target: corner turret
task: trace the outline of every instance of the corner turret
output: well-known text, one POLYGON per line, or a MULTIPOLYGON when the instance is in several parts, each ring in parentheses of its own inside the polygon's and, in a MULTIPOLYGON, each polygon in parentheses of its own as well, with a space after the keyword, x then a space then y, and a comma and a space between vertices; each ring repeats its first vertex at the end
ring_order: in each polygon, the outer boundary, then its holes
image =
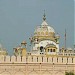
POLYGON ((14 52, 14 55, 17 56, 26 56, 26 44, 28 44, 24 41, 23 41, 20 46, 19 46, 15 48, 13 48, 14 52))

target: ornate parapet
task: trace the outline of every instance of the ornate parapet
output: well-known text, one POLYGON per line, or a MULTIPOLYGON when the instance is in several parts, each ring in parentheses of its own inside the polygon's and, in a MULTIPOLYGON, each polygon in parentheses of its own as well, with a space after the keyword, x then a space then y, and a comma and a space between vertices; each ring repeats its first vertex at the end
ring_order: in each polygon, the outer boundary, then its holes
POLYGON ((33 56, 29 55, 31 56, 22 56, 24 57, 19 56, 15 57, 17 56, 0 56, 0 75, 56 75, 54 74, 59 75, 64 75, 66 71, 67 72, 71 71, 75 72, 75 57, 70 57, 56 56, 48 56, 50 57, 44 56, 33 56))
POLYGON ((61 64, 75 64, 75 56, 70 56, 72 57, 66 56, 33 56, 29 55, 31 56, 0 56, 0 63, 48 63, 61 64))

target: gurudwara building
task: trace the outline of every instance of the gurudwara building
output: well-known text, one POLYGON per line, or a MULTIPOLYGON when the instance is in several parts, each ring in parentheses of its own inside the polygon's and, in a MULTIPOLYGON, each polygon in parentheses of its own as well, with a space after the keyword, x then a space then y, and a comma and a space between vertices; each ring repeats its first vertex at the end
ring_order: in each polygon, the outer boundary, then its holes
POLYGON ((56 34, 54 29, 50 26, 48 24, 46 21, 46 18, 44 13, 43 20, 42 24, 35 29, 34 34, 30 39, 31 45, 31 51, 29 52, 27 52, 26 43, 27 45, 26 41, 23 41, 19 47, 13 48, 14 52, 13 56, 9 56, 7 52, 0 46, 1 47, 0 50, 0 75, 65 75, 65 72, 74 72, 75 74, 75 49, 67 48, 61 48, 60 50, 59 46, 59 42, 60 36, 57 34, 56 34))

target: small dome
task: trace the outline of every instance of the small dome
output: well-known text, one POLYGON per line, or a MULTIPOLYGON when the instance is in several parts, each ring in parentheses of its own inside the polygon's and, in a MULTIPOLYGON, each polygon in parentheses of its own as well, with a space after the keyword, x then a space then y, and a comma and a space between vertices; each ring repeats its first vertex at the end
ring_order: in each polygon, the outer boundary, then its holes
POLYGON ((20 44, 27 44, 26 41, 24 41, 20 44))
POLYGON ((41 25, 41 27, 46 27, 49 33, 50 32, 55 32, 53 28, 52 27, 48 25, 46 21, 43 21, 41 25))
POLYGON ((56 45, 52 44, 48 44, 47 43, 46 48, 49 47, 53 47, 51 48, 55 47, 56 49, 56 45))
POLYGON ((72 48, 68 47, 67 50, 72 50, 72 48))

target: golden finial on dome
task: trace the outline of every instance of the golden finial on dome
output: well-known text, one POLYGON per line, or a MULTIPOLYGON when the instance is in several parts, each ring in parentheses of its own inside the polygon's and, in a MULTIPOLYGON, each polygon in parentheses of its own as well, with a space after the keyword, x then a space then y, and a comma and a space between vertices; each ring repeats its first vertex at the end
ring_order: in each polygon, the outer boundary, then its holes
POLYGON ((45 14, 45 9, 44 12, 43 18, 44 22, 46 19, 45 15, 46 16, 45 14))

